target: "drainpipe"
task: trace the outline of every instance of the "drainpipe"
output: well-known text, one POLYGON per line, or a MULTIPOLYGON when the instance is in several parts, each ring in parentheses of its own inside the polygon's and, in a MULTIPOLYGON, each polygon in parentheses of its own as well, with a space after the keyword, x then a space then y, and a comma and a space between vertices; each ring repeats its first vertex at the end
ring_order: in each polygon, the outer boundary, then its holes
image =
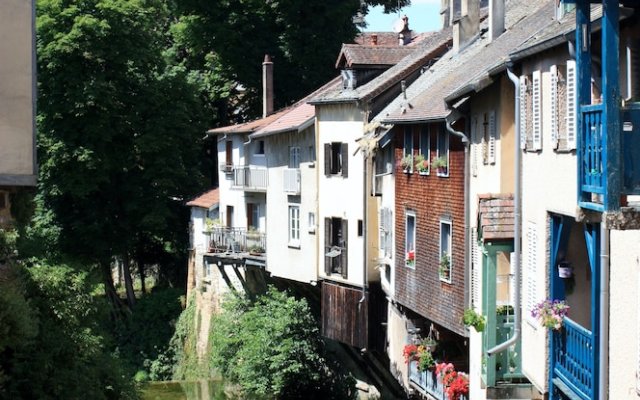
POLYGON ((608 371, 609 351, 608 347, 609 339, 609 285, 610 263, 610 251, 609 247, 610 241, 610 231, 603 220, 600 226, 601 233, 600 244, 601 251, 600 260, 601 275, 600 276, 600 308, 599 315, 600 319, 599 330, 599 347, 600 351, 599 358, 599 392, 598 399, 605 400, 608 398, 608 371))
POLYGON ((513 336, 506 341, 493 347, 492 349, 487 350, 487 355, 490 356, 502 351, 515 344, 519 339, 521 331, 521 305, 520 284, 521 269, 520 265, 521 257, 521 210, 522 206, 520 193, 521 189, 521 159, 522 155, 518 144, 520 143, 520 87, 518 77, 512 72, 511 67, 507 67, 507 73, 509 78, 515 86, 515 132, 516 136, 514 145, 515 153, 514 170, 515 174, 514 203, 514 261, 514 278, 515 286, 514 295, 515 299, 514 312, 514 331, 513 336))
MULTIPOLYGON (((454 130, 451 125, 454 121, 454 112, 445 118, 445 125, 447 130, 452 134, 461 138, 464 148, 464 202, 465 206, 464 211, 464 252, 465 256, 464 295, 464 299, 465 305, 470 305, 470 299, 469 288, 470 286, 470 242, 469 228, 470 224, 470 209, 469 194, 470 176, 469 171, 470 167, 469 158, 469 150, 470 142, 468 136, 462 132, 454 130)), ((456 115, 461 115, 458 111, 454 109, 456 115)))

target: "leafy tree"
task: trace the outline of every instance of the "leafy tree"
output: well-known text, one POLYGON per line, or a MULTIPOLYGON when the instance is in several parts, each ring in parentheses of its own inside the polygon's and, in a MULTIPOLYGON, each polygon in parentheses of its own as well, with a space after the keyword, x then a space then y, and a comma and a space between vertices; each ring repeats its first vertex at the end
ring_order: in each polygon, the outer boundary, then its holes
POLYGON ((212 365, 220 370, 225 377, 238 383, 249 396, 272 396, 276 398, 297 398, 340 399, 353 398, 355 391, 353 380, 338 373, 323 355, 323 345, 319 335, 316 321, 313 319, 306 301, 298 300, 271 287, 268 292, 252 304, 246 300, 237 298, 229 301, 225 304, 223 313, 213 321, 211 343, 212 354, 211 359, 212 365))
POLYGON ((184 68, 168 66, 162 53, 167 46, 169 13, 162 0, 38 0, 37 25, 39 114, 38 119, 41 194, 44 212, 52 211, 51 219, 60 229, 60 243, 64 252, 85 263, 100 265, 107 293, 114 304, 118 301, 110 275, 110 266, 115 257, 123 261, 129 305, 135 302, 130 271, 130 259, 143 242, 168 254, 185 250, 187 215, 179 200, 196 193, 201 186, 198 155, 204 124, 198 92, 184 68))

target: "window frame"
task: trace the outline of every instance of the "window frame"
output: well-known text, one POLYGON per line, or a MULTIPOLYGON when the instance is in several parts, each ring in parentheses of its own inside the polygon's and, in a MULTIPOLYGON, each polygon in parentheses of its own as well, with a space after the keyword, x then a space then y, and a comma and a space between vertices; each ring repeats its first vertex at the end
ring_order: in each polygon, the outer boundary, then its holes
POLYGON ((404 261, 405 266, 412 269, 415 269, 417 259, 416 242, 417 220, 416 212, 412 210, 405 210, 405 231, 404 250, 405 254, 404 261), (413 219, 413 226, 411 232, 409 229, 409 223, 410 219, 413 219), (413 251, 413 260, 411 263, 410 256, 410 252, 413 251))
POLYGON ((438 274, 440 281, 450 284, 452 283, 453 268, 452 251, 452 244, 453 228, 451 220, 441 219, 439 222, 439 246, 438 269, 438 274), (449 258, 448 274, 448 278, 444 277, 441 271, 440 266, 444 255, 443 244, 445 241, 443 226, 449 226, 448 231, 448 237, 446 241, 448 249, 447 254, 449 258))
POLYGON ((403 158, 409 156, 411 157, 411 165, 408 171, 412 173, 414 169, 413 161, 414 157, 414 144, 413 131, 411 126, 406 126, 404 131, 403 154, 403 158))
POLYGON ((419 154, 422 155, 428 164, 427 171, 425 172, 419 172, 419 174, 424 175, 429 175, 431 170, 430 166, 431 164, 431 157, 430 153, 431 143, 431 131, 428 126, 423 126, 420 131, 419 140, 419 154))
POLYGON ((300 204, 296 203, 289 203, 288 206, 288 247, 300 248, 300 227, 301 223, 300 218, 300 204))
POLYGON ((300 168, 301 160, 301 150, 299 146, 290 146, 289 149, 289 157, 288 168, 293 169, 298 169, 300 168))
POLYGON ((256 144, 254 154, 255 156, 264 157, 266 153, 266 145, 265 140, 261 139, 256 141, 256 144))
POLYGON ((446 172, 437 171, 437 176, 442 177, 449 177, 450 173, 450 143, 449 134, 445 131, 443 127, 440 127, 437 138, 437 158, 444 157, 441 154, 441 150, 446 148, 446 161, 447 163, 446 172), (441 145, 441 141, 444 141, 444 145, 441 145))

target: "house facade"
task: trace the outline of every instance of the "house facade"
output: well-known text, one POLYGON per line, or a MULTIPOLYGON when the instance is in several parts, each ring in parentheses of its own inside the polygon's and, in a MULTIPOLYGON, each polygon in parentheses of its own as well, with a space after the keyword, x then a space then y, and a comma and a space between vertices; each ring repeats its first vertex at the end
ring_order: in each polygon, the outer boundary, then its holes
POLYGON ((36 162, 35 119, 36 93, 35 44, 35 1, 25 1, 9 0, 3 7, 0 17, 0 35, 3 39, 0 44, 0 109, 0 162, 0 227, 12 223, 11 204, 13 195, 21 188, 36 186, 36 162))

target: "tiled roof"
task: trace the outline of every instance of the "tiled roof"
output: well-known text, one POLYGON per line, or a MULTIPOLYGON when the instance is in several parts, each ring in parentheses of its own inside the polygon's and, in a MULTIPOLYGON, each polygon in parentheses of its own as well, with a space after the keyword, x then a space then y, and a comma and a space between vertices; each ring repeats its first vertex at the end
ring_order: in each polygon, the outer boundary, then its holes
POLYGON ((341 77, 336 77, 323 86, 289 108, 278 118, 250 135, 250 138, 257 138, 288 131, 304 129, 312 123, 315 117, 315 107, 305 101, 314 96, 316 96, 329 90, 333 90, 341 84, 341 77))
POLYGON ((365 66, 369 68, 381 67, 394 65, 412 52, 415 48, 407 46, 382 46, 378 45, 374 46, 353 44, 343 44, 336 63, 336 69, 347 68, 355 68, 365 66))
POLYGON ((483 241, 503 239, 512 239, 514 236, 514 207, 513 194, 485 194, 479 195, 478 218, 478 235, 483 241))
POLYGON ((274 113, 266 117, 243 123, 239 124, 231 125, 208 130, 206 134, 245 134, 254 132, 274 121, 283 115, 290 108, 285 108, 274 113))
MULTIPOLYGON (((449 113, 444 99, 466 82, 473 80, 480 80, 494 67, 506 61, 511 50, 522 43, 547 24, 553 16, 552 0, 530 0, 523 2, 516 0, 506 0, 506 31, 491 43, 486 32, 457 53, 451 50, 430 68, 407 89, 407 100, 401 95, 388 105, 376 118, 386 123, 405 123, 444 119, 449 113)), ((489 21, 485 20, 480 27, 482 31, 486 30, 489 21)))
POLYGON ((311 99, 311 103, 315 104, 320 103, 349 102, 364 100, 368 100, 378 95, 408 76, 416 72, 419 68, 427 66, 431 59, 444 53, 451 44, 452 36, 451 27, 440 31, 430 33, 422 40, 414 46, 405 48, 410 50, 410 53, 396 64, 369 82, 355 89, 344 89, 340 87, 332 91, 328 91, 321 96, 317 96, 311 99))
POLYGON ((214 205, 219 203, 219 189, 215 188, 204 193, 193 199, 186 204, 187 206, 203 208, 208 209, 214 205))

